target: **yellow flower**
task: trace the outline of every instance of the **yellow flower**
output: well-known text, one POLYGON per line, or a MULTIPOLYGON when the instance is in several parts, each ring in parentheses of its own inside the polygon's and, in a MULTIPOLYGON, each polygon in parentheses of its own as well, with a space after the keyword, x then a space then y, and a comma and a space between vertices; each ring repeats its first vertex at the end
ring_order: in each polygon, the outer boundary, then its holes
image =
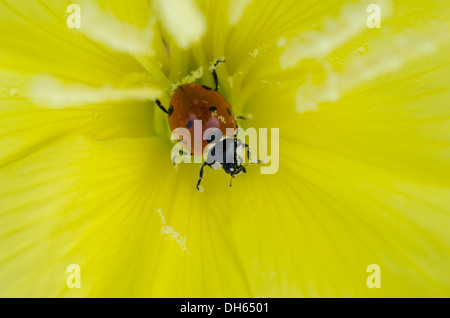
POLYGON ((450 124, 449 1, 373 1, 381 11, 380 28, 374 27, 368 1, 215 1, 117 0, 79 1, 81 29, 76 27, 76 8, 67 0, 29 1, 1 1, 0 13, 0 296, 185 297, 450 296, 450 124), (251 114, 253 119, 238 123, 244 127, 279 128, 279 171, 274 174, 259 174, 259 166, 252 166, 229 187, 229 175, 206 169, 202 194, 195 189, 200 164, 182 164, 175 170, 169 157, 172 146, 166 115, 151 101, 157 97, 167 106, 174 85, 193 81, 212 86, 209 64, 222 56, 228 61, 217 68, 221 93, 227 98, 236 114, 251 114), (370 279, 370 264, 378 264, 379 276, 370 279))

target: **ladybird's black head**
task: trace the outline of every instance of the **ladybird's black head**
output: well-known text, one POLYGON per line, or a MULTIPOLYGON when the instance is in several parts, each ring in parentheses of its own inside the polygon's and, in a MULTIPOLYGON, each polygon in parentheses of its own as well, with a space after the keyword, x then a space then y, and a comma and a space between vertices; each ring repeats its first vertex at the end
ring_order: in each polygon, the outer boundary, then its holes
MULTIPOLYGON (((206 160, 201 167, 197 187, 198 191, 202 191, 200 184, 203 177, 203 169, 206 165, 216 170, 220 170, 222 168, 227 174, 231 175, 230 186, 233 178, 243 172, 246 173, 246 169, 243 165, 244 161, 240 155, 243 153, 243 149, 246 148, 248 160, 251 162, 250 153, 250 149, 248 145, 242 142, 235 136, 231 137, 227 137, 210 143, 211 147, 206 160)), ((256 163, 260 163, 259 159, 256 163)))
POLYGON ((214 144, 209 153, 206 161, 208 165, 215 169, 223 168, 224 171, 228 174, 235 176, 242 172, 246 172, 243 164, 243 160, 239 154, 239 148, 244 146, 241 141, 234 137, 229 137, 221 140, 214 144))

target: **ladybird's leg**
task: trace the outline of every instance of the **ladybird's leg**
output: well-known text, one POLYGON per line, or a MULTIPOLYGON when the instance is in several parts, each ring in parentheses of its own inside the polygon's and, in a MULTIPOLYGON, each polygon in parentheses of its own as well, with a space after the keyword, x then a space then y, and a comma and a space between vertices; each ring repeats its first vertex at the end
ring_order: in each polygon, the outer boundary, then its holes
MULTIPOLYGON (((236 160, 235 162, 237 162, 237 148, 242 146, 243 145, 245 146, 243 147, 247 147, 247 155, 250 162, 250 157, 249 146, 247 144, 243 144, 242 141, 236 137, 238 136, 236 135, 234 135, 235 142, 235 146, 236 160)), ((243 162, 245 162, 245 158, 244 156, 243 162)))
POLYGON ((247 148, 247 155, 249 162, 252 162, 251 158, 251 154, 250 147, 248 144, 244 144, 244 147, 247 148))
POLYGON ((234 162, 236 165, 238 161, 237 160, 237 154, 238 140, 240 144, 241 141, 237 138, 237 135, 235 135, 234 138, 234 162))
POLYGON ((232 175, 230 181, 230 187, 232 187, 232 182, 235 177, 233 176, 235 175, 232 175))
MULTIPOLYGON (((251 161, 251 155, 250 146, 247 144, 243 144, 246 149, 247 147, 247 156, 249 160, 250 163, 251 161)), ((235 148, 236 148, 242 145, 242 141, 239 139, 237 139, 237 135, 234 135, 235 143, 235 148)), ((256 163, 260 163, 260 160, 256 161, 258 162, 253 162, 256 163)))
POLYGON ((261 160, 253 161, 251 159, 251 153, 250 146, 248 144, 244 144, 244 145, 247 149, 247 155, 249 162, 249 163, 258 164, 262 162, 261 160))
MULTIPOLYGON (((178 153, 179 156, 189 155, 191 155, 182 149, 180 149, 178 153)), ((175 168, 177 168, 177 164, 176 164, 175 160, 177 156, 178 155, 174 155, 172 158, 172 161, 175 168)))
POLYGON ((237 140, 238 142, 237 136, 234 136, 234 162, 236 165, 237 161, 237 140))
POLYGON ((203 177, 204 172, 203 168, 204 170, 205 165, 208 165, 207 162, 204 162, 202 165, 200 170, 199 177, 197 185, 197 190, 201 192, 202 192, 202 187, 200 185, 201 182, 203 177))
POLYGON ((237 138, 237 135, 234 135, 235 149, 236 155, 237 153, 237 148, 242 146, 243 144, 241 140, 237 138))
POLYGON ((235 138, 237 138, 239 129, 240 129, 238 125, 236 123, 236 128, 235 132, 233 136, 235 138))
POLYGON ((219 84, 218 83, 218 78, 215 70, 216 66, 222 62, 225 62, 225 59, 217 59, 213 65, 213 66, 210 67, 210 72, 211 70, 214 79, 215 87, 215 91, 219 90, 218 89, 219 84))
POLYGON ((252 119, 253 116, 250 114, 249 114, 246 116, 242 115, 238 116, 234 116, 235 119, 249 120, 252 119))
POLYGON ((161 103, 158 99, 153 100, 155 101, 155 102, 161 110, 167 114, 169 114, 169 112, 161 103))
POLYGON ((245 144, 245 146, 247 149, 247 155, 248 157, 250 163, 251 161, 251 153, 250 146, 247 144, 245 144))

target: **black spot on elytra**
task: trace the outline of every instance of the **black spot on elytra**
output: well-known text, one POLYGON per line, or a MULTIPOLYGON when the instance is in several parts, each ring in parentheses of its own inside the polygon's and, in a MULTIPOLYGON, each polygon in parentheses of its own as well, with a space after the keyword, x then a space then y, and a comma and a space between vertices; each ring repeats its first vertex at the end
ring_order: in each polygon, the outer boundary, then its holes
POLYGON ((227 106, 227 111, 230 116, 231 116, 231 111, 227 106))
POLYGON ((168 110, 168 115, 171 116, 173 112, 174 109, 172 105, 171 104, 168 110))
POLYGON ((210 109, 209 110, 213 112, 217 110, 217 107, 213 106, 208 108, 210 109))
POLYGON ((190 120, 188 121, 186 126, 188 127, 186 128, 191 128, 193 124, 193 122, 194 121, 190 120))
POLYGON ((207 90, 210 90, 213 89, 205 85, 202 85, 202 89, 203 88, 207 90))
POLYGON ((207 137, 206 141, 209 143, 210 143, 215 140, 215 136, 213 133, 211 136, 207 137))

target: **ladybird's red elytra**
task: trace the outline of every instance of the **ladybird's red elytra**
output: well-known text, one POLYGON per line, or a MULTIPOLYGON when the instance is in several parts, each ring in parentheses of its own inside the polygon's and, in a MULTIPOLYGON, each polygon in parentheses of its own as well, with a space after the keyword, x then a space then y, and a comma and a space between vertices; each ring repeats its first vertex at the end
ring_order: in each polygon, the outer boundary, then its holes
POLYGON ((185 146, 187 151, 195 155, 202 155, 205 148, 208 144, 208 140, 203 140, 203 136, 206 129, 211 128, 217 128, 221 130, 223 136, 226 136, 227 128, 232 128, 234 133, 237 127, 236 121, 232 112, 230 104, 226 100, 220 93, 214 90, 205 89, 201 84, 188 84, 177 87, 173 94, 170 104, 173 110, 169 116, 169 124, 171 129, 182 128, 188 128, 193 138, 185 146), (202 120, 202 135, 194 135, 194 128, 192 124, 194 120, 202 120), (195 138, 200 139, 194 143, 195 138), (195 149, 194 144, 202 147, 197 146, 195 149))

